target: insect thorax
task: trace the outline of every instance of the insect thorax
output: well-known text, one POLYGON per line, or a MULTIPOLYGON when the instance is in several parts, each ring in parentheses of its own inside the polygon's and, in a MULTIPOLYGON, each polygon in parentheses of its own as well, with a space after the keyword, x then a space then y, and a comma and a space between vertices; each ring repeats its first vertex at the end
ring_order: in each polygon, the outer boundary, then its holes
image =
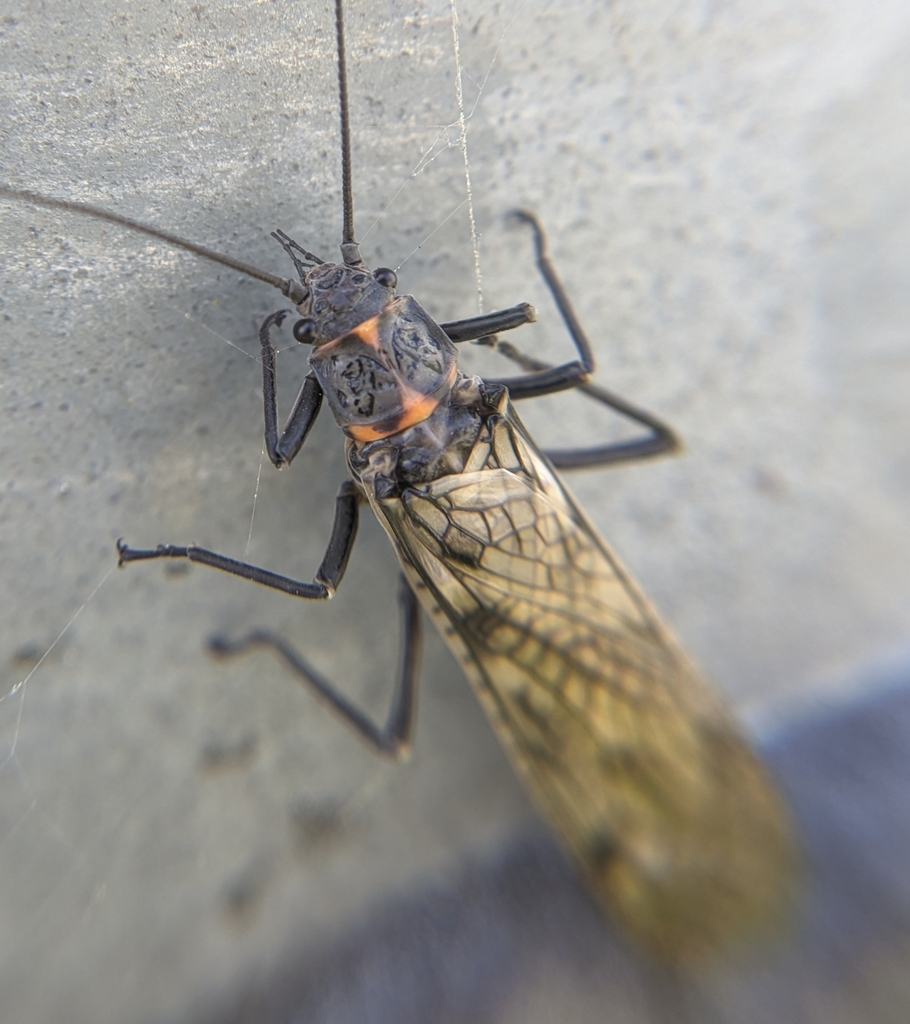
POLYGON ((500 387, 489 388, 479 378, 457 373, 454 384, 425 420, 393 435, 365 443, 349 441, 347 457, 351 472, 365 490, 381 499, 392 497, 409 487, 419 485, 445 476, 464 472, 468 460, 489 417, 498 413, 503 391, 500 387))
POLYGON ((388 301, 377 314, 360 322, 338 337, 317 345, 310 358, 310 362, 338 423, 352 439, 369 441, 394 434, 426 419, 446 396, 454 383, 456 372, 455 346, 412 296, 397 296, 388 301))

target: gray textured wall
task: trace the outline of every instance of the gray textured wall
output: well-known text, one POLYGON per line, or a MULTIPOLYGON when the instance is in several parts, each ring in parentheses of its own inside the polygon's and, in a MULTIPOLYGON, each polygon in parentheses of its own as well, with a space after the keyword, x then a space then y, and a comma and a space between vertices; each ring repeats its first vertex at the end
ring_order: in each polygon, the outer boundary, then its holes
MULTIPOLYGON (((207 634, 270 623, 381 717, 395 660, 394 559, 375 524, 365 525, 345 587, 331 606, 313 608, 198 569, 182 575, 142 566, 108 576, 118 535, 135 544, 195 541, 239 557, 277 568, 308 576, 319 562, 342 469, 340 440, 327 414, 289 474, 262 468, 256 324, 277 303, 265 287, 106 225, 4 202, 0 363, 0 694, 9 691, 72 623, 25 685, 0 703, 0 998, 9 1021, 182 1021, 231 999, 283 963, 347 962, 374 914, 419 891, 460 892, 467 870, 495 879, 534 817, 458 671, 435 637, 429 640, 415 756, 405 768, 384 769, 263 655, 219 666, 203 652, 207 634)), ((541 325, 523 332, 526 346, 557 358, 567 345, 532 269, 527 238, 502 220, 517 201, 535 208, 551 230, 553 254, 595 342, 603 382, 671 419, 688 444, 682 459, 574 478, 577 495, 714 680, 756 720, 786 721, 794 706, 826 704, 884 674, 862 666, 906 664, 910 604, 908 315, 910 10, 902 3, 528 3, 460 5, 471 168, 487 309, 528 299, 541 306, 541 325)), ((283 256, 267 235, 276 226, 331 257, 340 232, 332 24, 327 5, 57 3, 6 3, 0 38, 4 181, 122 211, 283 273, 283 256)), ((349 20, 358 230, 369 262, 401 267, 401 284, 442 320, 477 309, 456 114, 449 8, 434 3, 352 3, 349 20)), ((585 969, 557 967, 522 1003, 520 984, 464 1018, 546 1020, 558 992, 584 1017, 585 969)), ((614 427, 594 409, 565 396, 525 415, 542 440, 560 442, 614 427)), ((280 361, 285 409, 305 365, 290 341, 280 361)), ((421 1020, 372 993, 377 1016, 325 1012, 325 1019, 421 1020)), ((522 929, 497 903, 483 928, 522 929)), ((895 963, 897 945, 883 937, 883 964, 895 963)), ((869 772, 900 772, 899 756, 869 772)))

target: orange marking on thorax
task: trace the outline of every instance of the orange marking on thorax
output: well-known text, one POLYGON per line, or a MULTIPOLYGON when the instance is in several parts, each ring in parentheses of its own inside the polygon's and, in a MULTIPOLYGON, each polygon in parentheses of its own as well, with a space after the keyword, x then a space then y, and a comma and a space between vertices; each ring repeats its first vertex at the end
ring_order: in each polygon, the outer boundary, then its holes
POLYGON ((454 382, 458 367, 454 363, 444 383, 428 396, 401 385, 401 399, 402 413, 393 425, 385 428, 372 425, 348 425, 343 429, 354 441, 365 442, 381 439, 390 436, 422 422, 430 416, 448 392, 454 382))
POLYGON ((369 319, 364 321, 347 334, 354 335, 365 344, 370 347, 379 350, 381 346, 378 329, 379 314, 369 319))
POLYGON ((356 338, 368 347, 381 351, 381 344, 378 327, 378 321, 382 313, 364 321, 343 334, 319 345, 316 351, 322 353, 329 351, 351 337, 356 338))

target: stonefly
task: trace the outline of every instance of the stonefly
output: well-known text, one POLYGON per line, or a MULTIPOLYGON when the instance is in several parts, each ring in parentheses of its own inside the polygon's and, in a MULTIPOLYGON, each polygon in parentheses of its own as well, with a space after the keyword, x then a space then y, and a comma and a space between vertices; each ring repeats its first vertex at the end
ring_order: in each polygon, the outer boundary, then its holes
POLYGON ((325 398, 345 436, 348 478, 338 491, 332 536, 313 582, 300 582, 193 545, 137 550, 118 542, 120 563, 185 558, 310 601, 330 599, 341 582, 354 544, 360 505, 368 502, 390 538, 401 563, 402 666, 388 720, 380 729, 280 638, 261 628, 238 640, 215 639, 212 648, 226 655, 266 646, 379 753, 395 758, 405 753, 411 736, 420 644, 420 605, 432 618, 465 671, 521 778, 600 903, 634 939, 665 959, 691 961, 723 952, 779 923, 791 902, 798 859, 787 810, 750 747, 621 564, 593 528, 557 474, 558 469, 603 465, 670 451, 677 445, 673 433, 654 417, 588 381, 595 366, 590 344, 547 254, 545 235, 533 213, 516 211, 532 232, 539 267, 579 356, 556 367, 527 356, 496 336, 536 318, 528 304, 438 325, 413 296, 397 295, 394 270, 366 268, 355 240, 342 0, 335 0, 340 101, 344 219, 341 263, 325 262, 280 232, 275 235, 295 265, 297 278, 284 279, 171 234, 97 208, 0 185, 1 195, 99 218, 158 238, 271 284, 291 301, 299 317, 292 330, 297 342, 312 346, 308 374, 282 431, 278 429, 275 352, 269 336, 289 311, 270 314, 260 329, 266 448, 276 467, 288 466, 301 450, 325 398), (640 440, 544 454, 529 437, 515 410, 515 401, 575 388, 648 429, 640 440), (520 376, 486 381, 458 370, 456 345, 472 339, 493 347, 522 367, 520 376))

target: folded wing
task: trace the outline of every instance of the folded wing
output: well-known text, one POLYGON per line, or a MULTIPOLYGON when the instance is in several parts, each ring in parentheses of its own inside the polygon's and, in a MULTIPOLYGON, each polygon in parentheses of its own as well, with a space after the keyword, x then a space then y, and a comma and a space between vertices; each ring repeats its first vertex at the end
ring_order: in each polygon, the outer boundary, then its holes
POLYGON ((400 547, 403 562, 427 608, 464 667, 518 771, 597 896, 635 937, 672 959, 692 959, 723 950, 780 920, 791 899, 795 859, 787 812, 765 772, 723 708, 525 433, 506 403, 475 444, 463 474, 446 476, 377 505, 400 547))

